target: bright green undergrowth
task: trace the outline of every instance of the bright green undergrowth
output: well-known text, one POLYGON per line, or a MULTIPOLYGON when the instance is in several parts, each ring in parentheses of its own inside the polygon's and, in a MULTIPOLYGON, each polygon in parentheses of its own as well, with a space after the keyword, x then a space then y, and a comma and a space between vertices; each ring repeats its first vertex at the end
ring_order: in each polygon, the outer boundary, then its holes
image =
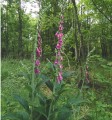
MULTIPOLYGON (((62 88, 64 92, 61 94, 58 93, 59 97, 58 101, 57 101, 54 106, 54 110, 56 107, 56 111, 55 114, 51 115, 51 119, 56 120, 63 120, 61 119, 70 120, 111 120, 112 118, 112 95, 111 97, 112 91, 112 62, 109 62, 103 59, 98 56, 94 56, 90 58, 89 65, 89 70, 90 78, 92 82, 92 87, 90 86, 83 86, 82 90, 77 87, 77 86, 79 79, 78 75, 80 74, 80 69, 75 69, 75 65, 69 69, 68 67, 64 68, 64 81, 62 85, 64 86, 64 89, 62 88)), ((1 71, 2 75, 1 79, 2 87, 2 116, 10 112, 18 112, 16 111, 22 112, 20 111, 25 112, 25 111, 21 105, 14 99, 13 95, 16 94, 21 96, 25 99, 31 104, 30 101, 30 96, 28 91, 28 87, 26 90, 26 85, 27 85, 29 81, 27 77, 26 73, 30 74, 31 73, 32 65, 32 61, 28 60, 21 60, 3 59, 2 62, 1 71)), ((45 97, 49 100, 53 97, 52 92, 49 88, 49 87, 44 84, 43 84, 38 88, 44 96, 45 97)), ((42 70, 44 74, 48 76, 52 79, 51 65, 50 67, 48 62, 48 64, 43 63, 42 66, 42 70)), ((33 104, 38 107, 38 103, 41 106, 38 99, 36 99, 33 104)), ((9 118, 5 117, 3 118, 6 120, 17 120, 11 116, 9 118)), ((34 119, 37 120, 46 120, 44 117, 44 119, 40 117, 40 119, 34 119)), ((28 119, 23 117, 22 119, 24 120, 28 119)), ((56 87, 60 89, 60 85, 56 87)), ((85 63, 82 67, 84 68, 85 63)))

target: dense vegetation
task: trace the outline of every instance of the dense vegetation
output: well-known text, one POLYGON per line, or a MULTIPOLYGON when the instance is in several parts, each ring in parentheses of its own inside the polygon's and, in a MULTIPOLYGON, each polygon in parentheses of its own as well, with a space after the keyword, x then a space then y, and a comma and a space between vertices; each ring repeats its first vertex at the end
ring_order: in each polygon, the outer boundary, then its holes
POLYGON ((3 120, 112 120, 112 74, 112 33, 111 35, 112 27, 112 0, 65 0, 18 0, 7 0, 2 4, 1 13, 1 32, 2 44, 1 48, 2 54, 2 69, 1 73, 2 91, 2 112, 1 110, 3 120), (34 8, 39 7, 39 12, 33 13, 33 10, 26 14, 25 4, 30 3, 34 8), (63 41, 61 41, 61 45, 57 47, 57 41, 60 42, 59 34, 63 37, 63 41), (57 53, 59 58, 57 59, 61 61, 61 65, 56 61, 55 61, 57 53), (57 76, 61 83, 56 81, 57 76), (36 15, 36 17, 32 17, 32 13, 36 15), (34 69, 39 70, 34 73, 34 69), (38 2, 38 6, 34 5, 38 2), (63 31, 61 30, 64 25, 63 31), (41 51, 36 51, 38 49, 41 51), (37 65, 37 68, 34 67, 37 65))

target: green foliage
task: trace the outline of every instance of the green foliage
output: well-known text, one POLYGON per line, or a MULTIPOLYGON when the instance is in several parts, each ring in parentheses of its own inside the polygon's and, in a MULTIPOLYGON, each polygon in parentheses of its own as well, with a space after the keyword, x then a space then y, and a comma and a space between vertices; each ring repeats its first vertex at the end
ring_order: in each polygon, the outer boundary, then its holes
POLYGON ((111 93, 111 79, 112 77, 108 75, 108 70, 111 69, 111 62, 108 62, 100 57, 100 56, 95 55, 97 56, 90 56, 89 60, 90 70, 90 76, 93 82, 94 79, 94 84, 93 88, 89 88, 89 90, 86 90, 86 88, 83 88, 83 91, 80 92, 76 85, 77 78, 75 74, 74 71, 66 71, 63 73, 64 81, 60 84, 58 84, 54 82, 55 70, 53 64, 49 61, 45 66, 45 63, 43 63, 42 73, 39 75, 35 82, 35 89, 34 98, 35 96, 33 103, 31 102, 31 98, 32 88, 30 85, 31 80, 28 80, 30 75, 31 68, 29 64, 29 61, 25 60, 20 62, 12 60, 6 60, 2 61, 2 68, 4 67, 3 72, 2 70, 3 75, 8 67, 8 71, 10 71, 9 76, 8 76, 2 80, 2 114, 2 119, 5 120, 9 119, 12 120, 21 120, 26 120, 30 119, 31 113, 31 106, 33 106, 33 112, 34 120, 47 120, 49 115, 49 119, 60 120, 58 119, 76 120, 85 119, 90 120, 88 119, 95 120, 93 119, 104 120, 102 119, 107 120, 105 119, 111 120, 112 115, 111 114, 111 93), (18 88, 17 87, 17 80, 20 80, 18 88), (10 76, 11 71, 15 75, 11 76, 10 76), (8 81, 8 79, 10 84, 8 84, 4 81, 8 81), (11 97, 9 91, 12 91, 12 95, 11 97), (10 67, 14 65, 16 65, 16 67, 11 68, 13 67, 10 67), (21 74, 24 69, 25 73, 21 74), (52 74, 48 73, 52 70, 52 74), (17 95, 13 95, 16 93, 17 93, 17 95), (11 83, 14 86, 12 87, 11 83), (18 72, 14 72, 12 71, 16 71, 18 72), (102 67, 103 64, 103 69, 102 67), (30 67, 25 67, 28 66, 30 67), (54 76, 53 74, 54 71, 54 76), (20 73, 19 75, 17 74, 20 73))
POLYGON ((29 114, 30 112, 28 102, 21 97, 17 95, 14 95, 14 97, 23 107, 29 114))
MULTIPOLYGON (((69 120, 112 120, 112 107, 111 103, 112 83, 112 64, 111 60, 112 56, 112 34, 111 36, 112 27, 111 22, 112 4, 111 0, 104 1, 94 0, 82 0, 76 5, 78 14, 75 11, 74 6, 71 1, 58 0, 48 0, 40 1, 41 5, 40 13, 40 18, 32 18, 31 14, 26 14, 25 10, 21 6, 21 1, 13 0, 9 0, 6 5, 3 5, 1 9, 1 20, 2 24, 1 28, 2 38, 2 57, 6 58, 8 59, 2 59, 2 69, 1 73, 2 91, 2 119, 5 120, 69 120), (62 6, 64 10, 63 12, 64 18, 64 38, 63 53, 62 53, 64 60, 63 64, 65 69, 63 71, 63 80, 61 84, 56 84, 56 67, 49 61, 54 61, 55 51, 55 47, 57 40, 55 37, 55 33, 57 32, 62 6), (42 38, 42 48, 43 53, 41 67, 41 74, 34 76, 32 74, 32 63, 33 55, 31 56, 34 46, 34 41, 36 37, 36 24, 41 21, 40 25, 40 29, 42 38), (87 83, 86 78, 86 65, 88 65, 88 71, 90 82, 91 83, 87 83), (81 54, 81 50, 84 50, 84 60, 81 54), (79 86, 79 83, 81 80, 85 82, 79 86), (29 58, 32 60, 25 60, 22 58, 29 58), (24 60, 19 60, 16 58, 21 58, 24 60), (32 85, 32 80, 34 80, 33 83, 35 85, 32 85), (95 50, 90 50, 95 47, 95 50)), ((25 2, 32 2, 29 0, 25 0, 25 2)))
MULTIPOLYGON (((1 99, 6 99, 3 103, 3 106, 1 107, 5 108, 6 101, 7 101, 7 105, 10 104, 10 105, 13 104, 13 106, 11 107, 15 108, 14 110, 12 109, 10 114, 6 112, 8 112, 10 108, 8 106, 7 111, 2 112, 4 113, 3 118, 4 120, 8 118, 9 119, 20 119, 25 120, 29 117, 27 116, 31 116, 31 106, 33 106, 33 119, 36 120, 38 116, 38 118, 39 120, 44 119, 53 119, 51 118, 58 119, 58 118, 60 119, 62 118, 61 114, 63 114, 68 111, 70 109, 68 108, 65 109, 68 110, 63 113, 63 108, 67 106, 70 106, 71 109, 71 105, 69 105, 74 103, 76 105, 75 101, 71 99, 70 98, 71 95, 70 95, 66 98, 68 102, 63 104, 61 101, 62 98, 59 97, 65 97, 66 95, 66 91, 70 91, 72 92, 73 90, 63 82, 62 84, 58 84, 54 82, 50 78, 42 73, 43 74, 40 74, 36 80, 34 94, 34 101, 30 101, 32 100, 29 98, 26 99, 26 101, 23 97, 22 98, 24 92, 24 96, 27 96, 28 92, 31 98, 32 92, 32 88, 30 87, 30 81, 27 81, 27 84, 24 81, 24 84, 20 83, 20 86, 26 86, 25 88, 21 87, 21 89, 23 93, 21 94, 22 96, 19 95, 14 95, 14 100, 11 100, 9 104, 5 95, 6 90, 5 88, 1 88, 5 91, 3 92, 4 98, 1 99), (16 103, 16 101, 18 101, 22 107, 18 106, 16 103), (58 103, 60 107, 61 105, 62 107, 60 110, 58 107, 58 103), (23 109, 24 107, 24 114, 21 110, 23 109), (18 110, 20 111, 22 113, 18 113, 18 110), (44 92, 49 91, 47 94, 44 92), (49 93, 50 95, 50 96, 48 95, 49 93), (25 113, 26 110, 27 113, 25 113), (64 96, 62 95, 65 94, 64 96), (28 83, 29 85, 27 85, 28 83), (44 86, 44 90, 43 88, 44 86), (26 90, 27 92, 25 92, 26 90), (69 102, 70 101, 72 102, 69 102), (5 114, 6 113, 8 114, 5 114), (23 116, 24 115, 26 116, 23 116)), ((55 70, 52 64, 53 63, 48 62, 44 68, 49 70, 52 69, 55 73, 55 70)), ((69 73, 68 73, 66 72, 67 77, 74 73, 73 72, 69 73)), ((69 118, 72 113, 71 113, 67 115, 69 120, 69 118)), ((25 78, 28 78, 26 74, 23 74, 25 78)), ((23 68, 21 66, 21 69, 25 69, 25 64, 23 68)), ((79 104, 82 103, 81 101, 77 103, 79 104)), ((16 83, 14 81, 14 87, 16 83)), ((12 89, 18 89, 16 88, 18 87, 14 88, 12 89)), ((17 94, 20 92, 18 90, 17 94)), ((10 63, 9 61, 8 65, 10 63)), ((21 75, 17 76, 20 77, 20 76, 21 75)), ((26 70, 27 71, 28 67, 26 70)), ((15 62, 14 60, 13 62, 15 62)), ((30 71, 30 68, 29 69, 30 71)), ((8 96, 8 93, 7 94, 8 96)))
POLYGON ((22 111, 15 113, 11 113, 7 114, 1 118, 4 120, 6 119, 15 120, 29 120, 29 116, 26 112, 22 111))
MULTIPOLYGON (((84 48, 86 49, 84 54, 85 58, 86 56, 91 49, 91 48, 96 47, 96 49, 95 53, 101 55, 105 58, 109 58, 111 59, 112 52, 111 45, 112 47, 112 42, 111 37, 112 39, 111 30, 112 32, 111 17, 111 0, 105 1, 99 2, 101 1, 91 0, 80 0, 77 5, 79 22, 81 24, 80 28, 81 34, 82 32, 84 48), (97 9, 100 8, 100 10, 97 9)), ((56 42, 56 40, 55 36, 54 36, 58 29, 59 19, 59 15, 60 17, 62 6, 64 10, 63 15, 64 13, 64 47, 67 49, 64 49, 70 60, 73 58, 77 59, 78 50, 81 46, 80 45, 80 34, 78 28, 78 24, 76 19, 76 15, 74 13, 74 7, 71 1, 65 1, 61 0, 57 1, 55 0, 54 2, 47 0, 43 0, 45 1, 40 2, 42 6, 41 12, 40 17, 41 15, 41 31, 43 43, 43 56, 48 58, 51 56, 49 55, 54 55, 54 49, 56 42), (76 31, 76 35, 75 37, 75 33, 76 31)), ((1 9, 1 16, 2 27, 1 31, 2 35, 2 56, 5 57, 11 57, 15 58, 19 57, 30 58, 31 56, 32 50, 33 48, 33 44, 35 37, 36 26, 38 18, 33 18, 30 14, 26 14, 26 10, 21 7, 21 9, 22 10, 18 11, 19 4, 19 1, 15 0, 12 1, 7 3, 7 5, 3 4, 2 8, 1 9), (21 43, 23 48, 21 49, 22 55, 18 55, 19 40, 19 33, 20 35, 19 26, 20 23, 19 18, 19 14, 21 14, 22 28, 21 27, 22 35, 21 33, 22 41, 21 43), (6 25, 7 22, 7 27, 6 25)), ((28 0, 24 0, 25 3, 29 3, 33 4, 32 1, 28 0)), ((34 4, 35 3, 37 2, 34 0, 34 4)), ((22 3, 20 6, 23 6, 22 3)))

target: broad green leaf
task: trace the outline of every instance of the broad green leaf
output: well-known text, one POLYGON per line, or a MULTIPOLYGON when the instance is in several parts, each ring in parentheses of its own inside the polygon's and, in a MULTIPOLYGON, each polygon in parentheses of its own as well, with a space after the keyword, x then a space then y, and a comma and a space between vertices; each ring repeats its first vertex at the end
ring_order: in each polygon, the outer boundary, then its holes
POLYGON ((60 108, 60 109, 57 116, 57 120, 68 120, 70 117, 72 113, 72 112, 69 108, 65 107, 64 107, 60 108))
POLYGON ((46 83, 45 83, 50 90, 53 91, 53 83, 49 80, 50 81, 46 81, 46 83))
POLYGON ((22 111, 20 112, 10 113, 3 116, 2 115, 2 120, 7 120, 5 119, 14 120, 29 120, 29 116, 28 113, 24 112, 26 111, 22 111))
POLYGON ((74 96, 70 99, 69 98, 69 103, 72 105, 78 105, 85 102, 88 102, 86 101, 81 97, 83 96, 76 94, 78 95, 74 96))
POLYGON ((40 74, 39 77, 40 78, 44 81, 50 80, 49 79, 49 77, 43 74, 40 74))
POLYGON ((14 113, 9 113, 11 114, 7 114, 1 117, 2 119, 3 120, 9 119, 10 120, 20 120, 20 119, 16 117, 18 116, 14 113))
POLYGON ((45 107, 41 106, 42 107, 36 107, 34 108, 35 112, 39 112, 39 113, 47 118, 47 116, 45 112, 45 107))
MULTIPOLYGON (((53 84, 51 80, 50 82, 50 78, 43 74, 42 74, 38 77, 42 78, 43 81, 40 81, 40 83, 45 83, 50 90, 53 91, 53 84)), ((38 87, 38 84, 37 85, 38 87)))
POLYGON ((29 106, 27 101, 20 96, 18 95, 14 95, 14 97, 22 106, 29 114, 30 112, 29 106))

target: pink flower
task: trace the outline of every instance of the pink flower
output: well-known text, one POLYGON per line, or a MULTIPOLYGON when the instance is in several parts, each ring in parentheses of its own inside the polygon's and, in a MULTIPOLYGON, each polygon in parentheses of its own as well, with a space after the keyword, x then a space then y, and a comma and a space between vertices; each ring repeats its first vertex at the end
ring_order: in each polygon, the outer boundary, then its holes
POLYGON ((63 33, 58 33, 58 31, 55 35, 58 39, 62 39, 63 35, 63 33))
POLYGON ((58 64, 58 59, 56 59, 54 63, 54 64, 58 64))
POLYGON ((60 56, 61 55, 60 52, 59 50, 57 55, 60 56))
POLYGON ((63 59, 62 55, 60 58, 61 62, 63 59))
POLYGON ((42 38, 41 37, 39 32, 38 35, 38 39, 42 38))
POLYGON ((59 33, 59 38, 62 38, 63 37, 63 33, 59 33))
POLYGON ((59 66, 61 70, 63 68, 64 67, 60 64, 59 66))
POLYGON ((61 14, 61 20, 59 25, 59 29, 57 33, 56 31, 55 37, 56 36, 58 40, 58 42, 56 46, 57 51, 56 58, 56 59, 54 63, 55 64, 59 65, 57 67, 59 68, 60 72, 59 72, 57 77, 57 81, 59 84, 62 80, 63 78, 62 75, 62 71, 61 73, 63 66, 61 63, 63 59, 63 57, 61 55, 60 51, 62 47, 63 43, 63 38, 62 40, 63 34, 62 32, 64 28, 63 27, 63 22, 64 24, 63 20, 63 16, 61 14))
POLYGON ((59 41, 60 46, 61 45, 62 45, 63 42, 61 38, 59 41))
POLYGON ((57 83, 60 83, 60 79, 58 75, 57 78, 57 83))
POLYGON ((62 46, 58 43, 56 46, 57 49, 60 49, 61 47, 62 46))
POLYGON ((39 71, 38 66, 40 65, 39 57, 40 58, 42 54, 42 41, 41 36, 39 30, 38 32, 38 42, 37 40, 38 47, 36 49, 36 54, 37 60, 35 62, 35 66, 37 66, 37 68, 34 69, 35 73, 35 74, 39 74, 40 73, 40 69, 39 71))
POLYGON ((41 56, 41 52, 39 48, 37 48, 36 51, 37 56, 40 57, 41 56))
POLYGON ((40 65, 40 61, 37 59, 35 63, 36 66, 39 66, 40 65))
POLYGON ((60 23, 59 30, 62 31, 63 29, 63 27, 60 23))
POLYGON ((55 36, 58 37, 58 32, 56 32, 55 36))
POLYGON ((63 77, 62 76, 62 72, 59 72, 58 76, 57 77, 57 82, 60 83, 62 81, 63 77))
POLYGON ((63 35, 63 33, 57 33, 56 36, 58 39, 62 39, 63 35))
POLYGON ((38 74, 40 73, 40 70, 39 69, 35 69, 35 73, 38 74))

